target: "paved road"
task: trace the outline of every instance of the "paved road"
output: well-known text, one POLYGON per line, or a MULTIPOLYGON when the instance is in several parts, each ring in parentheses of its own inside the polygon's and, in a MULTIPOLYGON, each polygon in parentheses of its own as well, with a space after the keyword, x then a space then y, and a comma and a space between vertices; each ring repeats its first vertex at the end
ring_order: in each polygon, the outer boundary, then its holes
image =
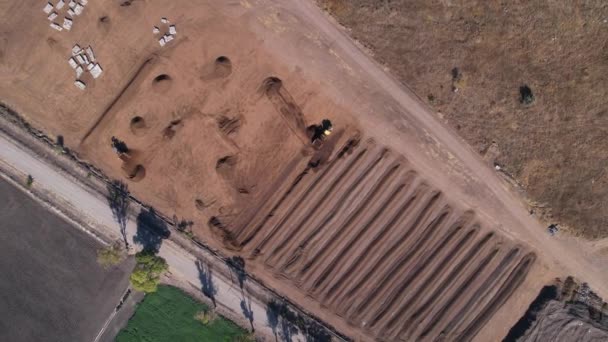
MULTIPOLYGON (((5 136, 0 135, 0 161, 8 164, 22 173, 32 175, 34 179, 34 186, 50 193, 79 211, 87 220, 99 227, 105 227, 107 234, 117 240, 121 238, 118 226, 108 205, 107 200, 96 193, 90 192, 66 176, 44 161, 30 155, 27 151, 5 136)), ((196 258, 173 242, 169 240, 164 240, 160 248, 159 255, 166 259, 171 273, 198 288, 202 287, 196 258)), ((217 303, 238 314, 243 313, 241 304, 243 296, 238 285, 214 272, 213 283, 216 290, 215 298, 217 303)), ((268 323, 265 304, 247 296, 246 300, 250 303, 253 314, 253 326, 258 334, 269 337, 274 335, 268 323)), ((126 227, 127 239, 130 245, 142 248, 133 239, 137 230, 135 220, 129 220, 126 227)), ((303 340, 302 336, 296 335, 293 340, 303 340)), ((211 256, 208 260, 214 260, 211 256)))

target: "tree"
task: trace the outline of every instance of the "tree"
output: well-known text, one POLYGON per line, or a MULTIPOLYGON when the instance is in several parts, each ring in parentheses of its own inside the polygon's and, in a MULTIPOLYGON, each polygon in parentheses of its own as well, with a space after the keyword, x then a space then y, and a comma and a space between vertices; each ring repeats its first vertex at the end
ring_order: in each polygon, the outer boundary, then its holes
POLYGON ((97 255, 97 259, 99 264, 106 268, 117 264, 124 260, 125 256, 124 250, 119 242, 113 244, 98 250, 97 255))
POLYGON ((26 186, 29 188, 33 185, 34 179, 31 175, 28 175, 26 181, 26 186))
POLYGON ((208 325, 214 322, 218 317, 217 313, 215 313, 215 311, 208 309, 210 310, 198 312, 195 316, 194 318, 200 322, 204 325, 208 325))
POLYGON ((532 91, 530 87, 526 85, 524 85, 520 87, 520 103, 521 103, 525 105, 529 105, 533 103, 535 99, 535 98, 532 91))
POLYGON ((143 251, 136 254, 137 263, 133 272, 132 273, 130 278, 133 288, 139 291, 148 293, 156 291, 161 276, 168 268, 166 261, 162 257, 156 256, 152 251, 143 251))

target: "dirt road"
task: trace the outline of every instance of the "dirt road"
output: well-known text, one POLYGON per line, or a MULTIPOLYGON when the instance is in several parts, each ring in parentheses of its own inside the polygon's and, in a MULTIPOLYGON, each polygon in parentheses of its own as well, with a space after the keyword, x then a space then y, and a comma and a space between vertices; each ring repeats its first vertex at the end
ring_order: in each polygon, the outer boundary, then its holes
MULTIPOLYGON (((55 195, 62 204, 69 204, 96 227, 104 227, 103 234, 110 237, 114 240, 122 240, 120 232, 106 199, 85 189, 41 159, 31 155, 7 137, 0 135, 0 163, 4 163, 25 175, 32 175, 34 179, 34 186, 55 195)), ((160 248, 159 255, 167 260, 171 274, 188 282, 197 289, 202 287, 196 258, 171 241, 165 240, 160 248)), ((216 290, 215 298, 218 304, 224 306, 229 310, 240 315, 243 296, 238 284, 216 272, 213 277, 212 282, 216 290)), ((267 320, 266 304, 251 296, 247 296, 254 319, 252 323, 256 331, 262 336, 273 337, 274 333, 267 320)), ((130 245, 140 248, 134 237, 137 233, 137 227, 134 219, 127 221, 127 235, 130 245)), ((292 337, 294 341, 304 340, 302 336, 297 334, 292 337)), ((210 255, 208 260, 214 260, 210 255)))

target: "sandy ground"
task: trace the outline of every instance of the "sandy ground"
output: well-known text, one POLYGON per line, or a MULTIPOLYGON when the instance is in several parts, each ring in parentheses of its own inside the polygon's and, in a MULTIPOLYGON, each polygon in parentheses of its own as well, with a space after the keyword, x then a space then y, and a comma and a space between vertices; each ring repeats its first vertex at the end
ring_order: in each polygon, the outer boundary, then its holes
POLYGON ((309 311, 355 339, 394 338, 474 338, 483 341, 500 339, 526 308, 541 286, 557 275, 574 274, 606 296, 608 280, 601 259, 568 240, 550 238, 541 224, 528 214, 520 199, 470 147, 436 119, 426 106, 373 62, 313 4, 307 1, 240 1, 216 3, 170 2, 91 3, 70 33, 51 31, 41 9, 31 1, 0 5, 4 14, 0 90, 3 101, 50 134, 61 135, 66 145, 98 166, 111 177, 127 181, 134 195, 166 214, 194 221, 193 231, 198 239, 229 254, 234 253, 247 257, 247 270, 309 311), (72 85, 74 76, 67 62, 72 44, 92 45, 105 73, 83 92, 72 85), (307 142, 306 127, 327 117, 334 122, 335 131, 320 149, 307 142), (178 25, 177 39, 161 49, 151 31, 162 15, 178 25), (124 140, 133 152, 121 160, 109 147, 112 135, 124 140), (36 49, 18 43, 27 39, 36 49))
POLYGON ((128 276, 134 263, 126 262, 110 269, 104 269, 97 264, 96 253, 101 244, 45 209, 0 177, 0 213, 2 237, 0 241, 1 258, 0 267, 2 274, 0 281, 0 311, 2 318, 0 325, 0 339, 4 341, 32 341, 36 340, 55 341, 92 341, 111 312, 128 284, 128 276))

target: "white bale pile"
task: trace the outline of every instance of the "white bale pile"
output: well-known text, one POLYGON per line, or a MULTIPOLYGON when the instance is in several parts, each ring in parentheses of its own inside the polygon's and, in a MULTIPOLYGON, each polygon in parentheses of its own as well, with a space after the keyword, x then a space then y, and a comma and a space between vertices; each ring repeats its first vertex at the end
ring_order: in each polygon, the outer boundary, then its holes
POLYGON ((43 10, 47 15, 47 19, 51 22, 50 26, 54 29, 61 31, 64 29, 69 32, 72 29, 74 17, 82 14, 86 5, 88 4, 88 0, 70 0, 66 7, 66 0, 59 0, 55 6, 51 2, 47 2, 43 10), (66 8, 68 13, 63 12, 66 8))
POLYGON ((80 89, 83 90, 86 88, 86 84, 79 79, 85 72, 89 72, 94 79, 100 77, 103 71, 99 63, 95 63, 96 59, 95 55, 91 46, 89 46, 84 49, 77 44, 72 47, 71 51, 72 57, 68 58, 68 63, 73 70, 74 68, 76 75, 76 80, 74 84, 80 89))
MULTIPOLYGON (((164 34, 158 39, 158 42, 161 47, 164 47, 166 44, 175 39, 175 36, 177 32, 175 24, 169 25, 169 21, 166 17, 162 17, 161 22, 166 29, 164 34)), ((161 28, 158 26, 153 26, 152 33, 155 35, 161 33, 161 28)))

